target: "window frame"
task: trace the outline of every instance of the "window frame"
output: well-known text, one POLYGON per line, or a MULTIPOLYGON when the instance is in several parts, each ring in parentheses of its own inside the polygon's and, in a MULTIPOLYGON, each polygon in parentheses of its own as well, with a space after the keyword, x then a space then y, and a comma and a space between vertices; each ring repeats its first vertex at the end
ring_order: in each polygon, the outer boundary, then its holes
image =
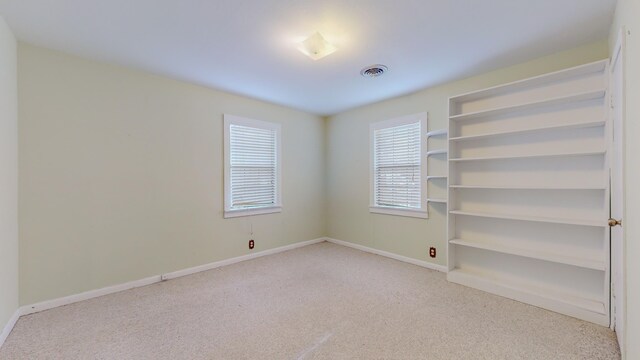
POLYGON ((428 118, 428 113, 424 112, 376 122, 370 124, 370 132, 369 136, 370 144, 370 199, 369 212, 372 213, 410 217, 428 219, 427 182, 427 161, 426 157, 427 147, 426 133, 428 118), (387 128, 411 124, 416 122, 420 122, 420 129, 419 133, 420 139, 420 209, 385 206, 377 205, 375 195, 375 131, 387 128))
POLYGON ((282 212, 282 175, 282 162, 281 139, 282 135, 281 128, 281 124, 272 122, 251 119, 229 114, 224 114, 224 132, 223 136, 224 140, 224 218, 230 218, 282 212), (274 130, 276 139, 276 172, 275 199, 276 203, 274 205, 245 209, 233 209, 231 206, 231 168, 230 129, 231 125, 237 125, 270 130, 274 130))

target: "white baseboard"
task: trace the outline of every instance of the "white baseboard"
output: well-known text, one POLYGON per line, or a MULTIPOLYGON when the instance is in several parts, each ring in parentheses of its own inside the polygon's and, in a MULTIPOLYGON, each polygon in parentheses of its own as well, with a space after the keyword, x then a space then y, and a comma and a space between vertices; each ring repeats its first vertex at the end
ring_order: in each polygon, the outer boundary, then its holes
POLYGON ((292 244, 245 255, 216 262, 168 273, 162 275, 163 281, 197 273, 236 263, 282 252, 310 245, 326 241, 325 238, 320 238, 292 244))
POLYGON ((326 238, 320 238, 312 240, 306 241, 241 256, 223 260, 203 265, 155 276, 94 290, 38 303, 21 307, 19 310, 19 316, 27 315, 54 308, 90 299, 135 288, 153 284, 165 280, 173 279, 192 274, 217 268, 223 266, 232 264, 298 248, 317 243, 324 242, 326 238))
POLYGON ((13 329, 19 318, 21 314, 19 309, 17 309, 14 314, 9 320, 7 324, 4 327, 1 333, 0 334, 0 347, 2 346, 9 335, 13 329))
POLYGON ((408 263, 426 268, 442 272, 447 272, 447 266, 439 265, 424 261, 407 257, 389 252, 376 249, 365 246, 331 238, 324 238, 328 242, 356 249, 374 254, 390 258, 400 261, 408 263))
POLYGON ((55 299, 45 301, 30 305, 27 305, 20 308, 20 316, 27 315, 78 302, 102 296, 127 290, 156 283, 161 281, 161 275, 150 277, 129 282, 89 291, 55 299))
POLYGON ((156 283, 165 280, 173 279, 184 276, 228 265, 290 250, 326 241, 336 244, 387 257, 437 271, 446 272, 446 267, 439 265, 356 244, 340 240, 329 238, 320 238, 288 245, 215 262, 173 272, 149 277, 142 279, 68 296, 21 307, 16 313, 5 327, 0 337, 0 346, 6 338, 17 321, 19 316, 27 315, 54 308, 102 296, 127 290, 156 283))

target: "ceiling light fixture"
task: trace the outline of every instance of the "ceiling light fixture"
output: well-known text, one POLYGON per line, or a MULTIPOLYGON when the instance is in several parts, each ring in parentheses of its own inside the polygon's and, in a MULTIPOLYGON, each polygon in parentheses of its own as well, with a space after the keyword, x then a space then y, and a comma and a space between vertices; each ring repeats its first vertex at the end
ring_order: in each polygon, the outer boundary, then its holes
POLYGON ((298 50, 309 57, 314 60, 318 60, 322 58, 335 52, 337 48, 326 40, 318 31, 300 43, 298 50))

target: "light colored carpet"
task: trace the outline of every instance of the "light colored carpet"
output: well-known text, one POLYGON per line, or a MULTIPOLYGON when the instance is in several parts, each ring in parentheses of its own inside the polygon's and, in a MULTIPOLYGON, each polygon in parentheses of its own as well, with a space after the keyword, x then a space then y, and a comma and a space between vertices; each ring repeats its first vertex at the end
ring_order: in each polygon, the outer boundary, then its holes
POLYGON ((614 333, 603 327, 447 282, 444 274, 326 242, 302 248, 132 290, 93 299, 21 318, 0 352, 0 359, 475 359, 616 359, 620 357, 614 333))

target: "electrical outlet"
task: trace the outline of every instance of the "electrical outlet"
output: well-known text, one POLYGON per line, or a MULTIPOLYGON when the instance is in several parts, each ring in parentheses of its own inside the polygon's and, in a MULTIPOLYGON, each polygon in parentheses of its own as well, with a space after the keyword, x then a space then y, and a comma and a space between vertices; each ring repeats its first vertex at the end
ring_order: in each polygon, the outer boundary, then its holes
POLYGON ((429 254, 431 258, 436 258, 436 248, 434 247, 430 247, 429 250, 429 254))
POLYGON ((255 241, 254 240, 250 240, 249 243, 249 249, 254 249, 255 243, 255 241))

